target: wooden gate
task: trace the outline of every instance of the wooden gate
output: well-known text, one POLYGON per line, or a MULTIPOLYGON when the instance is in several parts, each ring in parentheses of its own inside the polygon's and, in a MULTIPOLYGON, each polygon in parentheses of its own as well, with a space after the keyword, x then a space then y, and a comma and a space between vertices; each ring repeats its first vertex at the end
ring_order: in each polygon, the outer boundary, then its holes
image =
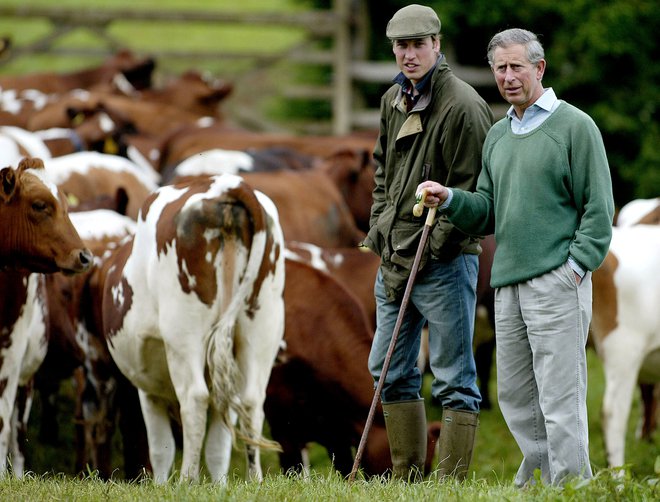
MULTIPOLYGON (((374 129, 378 123, 378 111, 360 106, 360 86, 366 83, 386 84, 397 71, 394 62, 374 62, 366 60, 365 40, 368 27, 364 2, 348 0, 333 0, 332 9, 295 12, 239 12, 126 9, 78 9, 54 7, 9 7, 0 5, 0 18, 46 19, 50 26, 49 32, 37 40, 11 48, 9 56, 0 61, 0 73, 3 65, 14 59, 40 54, 62 57, 69 56, 107 56, 120 48, 135 50, 127 40, 118 40, 109 33, 109 28, 113 23, 131 21, 145 21, 189 25, 192 31, 196 23, 238 24, 245 25, 294 27, 305 31, 304 42, 279 53, 254 52, 250 53, 213 49, 188 50, 158 49, 148 51, 157 61, 172 60, 203 62, 218 59, 232 61, 252 59, 257 67, 262 69, 286 60, 306 65, 330 67, 331 80, 323 85, 306 86, 293 84, 282 91, 282 97, 326 101, 331 102, 331 114, 326 120, 301 125, 289 132, 299 132, 342 135, 358 129, 374 129), (69 33, 82 28, 90 32, 102 42, 102 48, 61 48, 56 43, 69 33)), ((287 129, 266 119, 264 115, 251 107, 237 106, 232 110, 241 123, 258 130, 280 130, 287 129)), ((487 69, 459 68, 452 64, 455 73, 474 85, 492 85, 492 77, 487 69)), ((255 75, 249 71, 231 77, 236 87, 249 86, 255 75)))

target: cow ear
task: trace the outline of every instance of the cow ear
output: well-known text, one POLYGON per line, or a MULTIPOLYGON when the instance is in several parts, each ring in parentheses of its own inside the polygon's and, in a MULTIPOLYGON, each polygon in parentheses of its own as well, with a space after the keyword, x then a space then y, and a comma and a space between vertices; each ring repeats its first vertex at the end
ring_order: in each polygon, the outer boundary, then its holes
POLYGON ((10 167, 4 167, 0 172, 0 183, 1 189, 0 196, 5 203, 9 201, 14 193, 16 186, 16 174, 14 170, 10 167))
POLYGON ((18 171, 19 174, 23 172, 28 169, 44 169, 44 164, 42 159, 38 158, 25 157, 19 162, 18 171))

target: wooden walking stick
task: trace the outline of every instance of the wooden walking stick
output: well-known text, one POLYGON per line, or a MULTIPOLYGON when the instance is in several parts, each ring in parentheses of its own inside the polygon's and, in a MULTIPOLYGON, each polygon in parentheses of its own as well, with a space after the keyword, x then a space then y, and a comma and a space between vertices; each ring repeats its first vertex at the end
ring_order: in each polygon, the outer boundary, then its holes
MULTIPOLYGON (((359 468, 369 432, 373 422, 376 408, 384 383, 403 320, 412 289, 430 230, 434 222, 437 206, 429 209, 424 225, 422 234, 407 283, 399 312, 390 343, 385 358, 381 374, 374 395, 355 458, 352 470, 348 478, 349 482, 353 481, 359 468)), ((413 208, 413 214, 417 217, 421 216, 423 212, 425 199, 428 193, 425 188, 418 197, 417 202, 413 208)))

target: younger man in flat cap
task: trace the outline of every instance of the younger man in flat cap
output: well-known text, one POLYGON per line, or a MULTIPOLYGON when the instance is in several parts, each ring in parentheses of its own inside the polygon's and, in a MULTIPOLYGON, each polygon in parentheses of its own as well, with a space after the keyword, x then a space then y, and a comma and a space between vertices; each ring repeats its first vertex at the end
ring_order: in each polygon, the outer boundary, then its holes
MULTIPOLYGON (((453 74, 440 50, 440 20, 432 8, 414 4, 398 10, 388 24, 386 32, 401 72, 394 78, 394 85, 382 96, 379 136, 373 153, 377 165, 369 232, 364 244, 382 258, 374 289, 377 305, 377 327, 369 359, 369 371, 378 382, 401 306, 402 298, 423 228, 425 216, 416 217, 412 214, 418 184, 429 179, 471 191, 475 189, 481 166, 481 147, 494 118, 490 109, 474 89, 453 74)), ((472 349, 476 302, 479 242, 458 230, 441 216, 433 225, 385 380, 381 397, 392 458, 394 476, 409 479, 420 479, 423 475, 427 436, 424 401, 421 397, 422 376, 417 364, 422 327, 429 323, 429 364, 433 374, 432 395, 443 407, 443 427, 440 437, 439 474, 465 478, 471 459, 481 398, 476 382, 476 372, 472 349)))

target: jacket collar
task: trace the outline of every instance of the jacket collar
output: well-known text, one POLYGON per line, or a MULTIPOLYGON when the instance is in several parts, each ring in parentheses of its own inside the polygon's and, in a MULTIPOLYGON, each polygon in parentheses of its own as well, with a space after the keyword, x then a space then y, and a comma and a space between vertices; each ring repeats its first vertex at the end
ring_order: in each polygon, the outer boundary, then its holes
MULTIPOLYGON (((407 116, 406 120, 398 132, 396 140, 410 135, 419 133, 423 131, 423 126, 420 112, 426 109, 429 105, 433 96, 433 90, 439 74, 450 69, 449 68, 442 53, 435 65, 420 82, 417 87, 423 91, 413 109, 408 113, 406 106, 405 92, 401 86, 392 103, 392 107, 407 116)), ((396 82, 399 76, 395 77, 396 82)))

